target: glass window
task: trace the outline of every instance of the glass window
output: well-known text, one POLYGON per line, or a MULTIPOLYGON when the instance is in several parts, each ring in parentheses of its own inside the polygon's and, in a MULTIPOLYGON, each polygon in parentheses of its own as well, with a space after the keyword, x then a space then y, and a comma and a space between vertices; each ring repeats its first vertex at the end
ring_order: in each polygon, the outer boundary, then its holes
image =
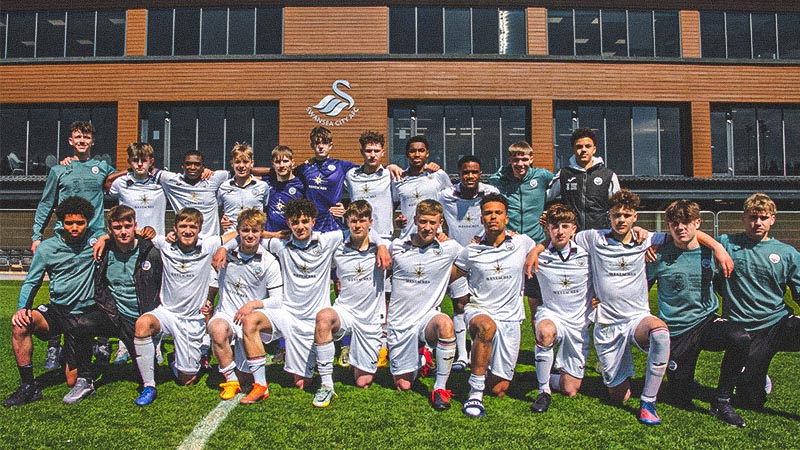
POLYGON ((600 44, 600 24, 599 11, 595 10, 576 10, 574 14, 575 20, 575 55, 599 55, 601 47, 600 44))
POLYGON ((35 49, 36 13, 23 12, 25 13, 9 13, 9 22, 7 26, 7 58, 32 58, 35 54, 35 49))
POLYGON ((681 57, 680 46, 680 32, 679 17, 678 12, 654 11, 655 35, 655 48, 657 57, 681 57))
POLYGON ((784 128, 785 134, 784 138, 787 148, 785 152, 786 158, 786 176, 800 176, 800 152, 794 151, 789 151, 790 148, 794 148, 800 140, 800 109, 784 109, 784 128))
POLYGON ((225 108, 217 106, 203 106, 198 107, 197 118, 197 137, 198 142, 197 147, 205 156, 205 162, 208 166, 221 169, 226 167, 227 159, 226 157, 227 149, 225 145, 225 108))
POLYGON ((726 22, 727 42, 727 58, 752 58, 750 32, 750 15, 747 13, 725 13, 726 22))
POLYGON ((778 28, 779 50, 779 57, 786 59, 796 59, 800 58, 800 14, 778 14, 778 28))
POLYGON ((626 12, 621 10, 601 10, 602 26, 602 56, 607 57, 628 57, 627 29, 626 28, 626 12))
POLYGON ((654 56, 653 23, 653 13, 650 11, 628 11, 628 18, 629 56, 654 56))
POLYGON ((751 18, 752 22, 753 57, 757 59, 777 59, 777 46, 775 14, 752 14, 751 18))
POLYGON ((575 53, 574 44, 573 21, 573 14, 572 10, 562 10, 548 9, 547 13, 548 31, 548 51, 550 55, 564 55, 573 56, 575 53))
POLYGON ((96 56, 123 56, 125 53, 126 11, 97 11, 96 56))
MULTIPOLYGON (((599 153, 604 153, 606 164, 618 174, 629 175, 634 174, 632 153, 633 143, 631 116, 631 108, 627 106, 611 106, 605 109, 605 124, 600 124, 597 130, 598 138, 596 145, 599 153), (599 138, 604 135, 604 139, 599 138)), ((595 107, 591 111, 598 116, 595 120, 602 120, 603 108, 595 107)), ((583 127, 583 118, 581 114, 580 119, 583 127)))
POLYGON ((457 172, 457 162, 462 156, 473 153, 472 108, 466 105, 446 105, 444 112, 445 155, 445 164, 446 170, 453 172, 457 172))
POLYGON ((172 55, 173 16, 174 14, 174 9, 150 9, 147 13, 147 54, 151 56, 165 56, 172 55))
POLYGON ((728 163, 729 160, 728 151, 729 144, 728 139, 728 128, 729 112, 721 111, 712 110, 711 115, 712 162, 712 173, 726 175, 731 174, 731 169, 728 163))
POLYGON ((416 123, 416 111, 409 106, 404 107, 399 106, 389 108, 389 136, 388 141, 390 150, 388 160, 391 163, 403 166, 406 164, 405 157, 405 144, 414 134, 417 130, 416 123))
POLYGON ((428 53, 433 54, 439 54, 443 53, 443 8, 425 8, 419 7, 417 11, 417 53, 424 54, 428 53))
POLYGON ((751 108, 736 108, 731 110, 733 130, 733 144, 735 155, 733 167, 735 175, 758 175, 758 153, 756 131, 755 109, 751 108))
POLYGON ((282 9, 275 6, 275 8, 257 8, 256 15, 256 54, 281 54, 282 50, 283 22, 282 9))
POLYGON ((390 31, 390 53, 397 54, 412 54, 416 53, 416 9, 412 7, 393 7, 389 9, 390 31))
POLYGON ((661 107, 658 112, 659 118, 659 131, 660 163, 660 174, 665 175, 679 175, 682 173, 681 116, 680 108, 665 107, 661 107))
POLYGON ((65 49, 66 12, 61 12, 40 12, 38 15, 36 53, 36 57, 64 57, 65 49))
POLYGON ((170 145, 164 149, 165 153, 165 164, 171 171, 181 172, 182 156, 185 152, 193 150, 199 150, 197 139, 197 108, 194 106, 173 106, 168 111, 170 120, 166 123, 168 127, 165 131, 170 145))
MULTIPOLYGON (((207 8, 202 10, 202 24, 201 33, 202 39, 200 52, 204 55, 225 55, 227 52, 227 9, 215 9, 207 8)), ((251 34, 253 30, 249 30, 251 34)))
POLYGON ((757 110, 758 117, 757 122, 759 138, 760 171, 760 175, 784 175, 783 134, 782 113, 781 109, 769 108, 761 108, 757 110))
MULTIPOLYGON (((498 21, 498 11, 494 9, 474 8, 472 11, 472 52, 476 54, 513 54, 508 52, 508 38, 512 35, 506 34, 504 44, 505 52, 501 53, 499 42, 504 39, 504 35, 498 40, 499 31, 498 27, 499 23, 503 21, 502 12, 500 21, 498 21)), ((514 28, 505 23, 503 29, 508 33, 513 33, 514 28)), ((450 34, 448 29, 448 36, 450 34)))
POLYGON ((82 57, 94 56, 95 26, 95 12, 71 11, 67 15, 67 56, 84 56, 82 57))
POLYGON ((255 164, 261 166, 267 166, 271 164, 271 151, 278 143, 278 133, 279 115, 277 103, 272 105, 258 106, 253 107, 253 139, 251 143, 254 149, 255 164))
POLYGON ((0 12, 0 58, 5 58, 6 40, 8 17, 7 13, 0 12))
POLYGON ((255 15, 255 9, 229 9, 229 16, 228 47, 228 54, 235 55, 251 55, 255 53, 254 39, 255 15))
POLYGON ((175 9, 174 52, 175 55, 198 55, 200 43, 200 9, 175 9))
POLYGON ((567 166, 572 155, 571 144, 571 135, 573 130, 577 128, 574 123, 573 115, 577 119, 577 113, 569 109, 554 108, 553 111, 554 136, 553 140, 554 144, 554 166, 556 169, 567 166))
POLYGON ((25 163, 27 159, 27 117, 28 111, 26 107, 8 107, 4 105, 0 110, 0 175, 24 175, 26 170, 25 163))
POLYGON ((725 26, 725 22, 724 13, 720 12, 700 12, 700 19, 701 45, 701 56, 707 58, 726 58, 725 26))
MULTIPOLYGON (((59 135, 59 109, 48 107, 35 107, 29 109, 28 148, 24 159, 26 163, 26 175, 45 175, 47 171, 45 162, 49 155, 56 157, 69 155, 67 140, 59 135), (62 146, 60 155, 58 149, 59 145, 62 146)), ((70 122, 64 122, 60 125, 69 131, 70 122)))
MULTIPOLYGON (((499 54, 517 55, 526 54, 527 50, 526 16, 525 11, 520 9, 512 10, 507 10, 501 9, 499 12, 499 54)), ((492 33, 487 33, 487 39, 491 39, 492 33)), ((478 9, 473 9, 473 15, 480 10, 478 9)))
POLYGON ((637 175, 656 175, 660 174, 659 159, 658 124, 658 110, 654 107, 633 107, 632 112, 634 172, 637 175))
MULTIPOLYGON (((500 106, 494 105, 476 105, 472 107, 472 145, 467 149, 471 151, 463 154, 471 154, 474 147, 474 153, 481 161, 483 173, 489 173, 490 168, 494 168, 499 167, 502 163, 500 157, 502 154, 502 142, 501 127, 506 124, 501 123, 501 116, 500 106)), ((458 167, 454 166, 456 172, 458 167)))
MULTIPOLYGON (((469 8, 445 8, 445 53, 450 54, 469 54, 472 52, 471 43, 471 20, 469 8)), ((496 33, 494 39, 496 42, 496 33)))
MULTIPOLYGON (((429 143, 429 154, 432 161, 441 162, 445 170, 449 170, 446 167, 446 161, 444 158, 444 144, 445 140, 444 127, 444 116, 445 110, 443 105, 419 105, 416 109, 417 116, 416 125, 417 125, 416 134, 425 136, 429 143)), ((404 167, 408 162, 404 161, 404 167)))

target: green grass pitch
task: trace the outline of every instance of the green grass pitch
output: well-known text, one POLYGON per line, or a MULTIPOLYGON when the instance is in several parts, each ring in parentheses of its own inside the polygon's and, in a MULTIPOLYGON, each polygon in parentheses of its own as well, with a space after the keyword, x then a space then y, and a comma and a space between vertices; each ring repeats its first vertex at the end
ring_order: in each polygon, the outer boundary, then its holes
MULTIPOLYGON (((314 388, 304 392, 292 387, 291 377, 284 373, 281 366, 268 367, 271 397, 258 405, 235 407, 207 443, 205 448, 384 448, 463 448, 476 449, 559 448, 678 449, 713 448, 736 449, 767 448, 796 449, 800 427, 800 384, 796 375, 800 362, 800 354, 781 353, 775 358, 769 371, 775 387, 763 412, 740 411, 748 426, 742 430, 730 427, 707 414, 708 402, 719 372, 720 354, 702 353, 696 376, 702 386, 693 412, 658 403, 663 425, 654 427, 641 426, 636 419, 645 355, 634 351, 638 377, 634 379, 634 398, 621 407, 608 405, 600 374, 592 370, 597 360, 592 352, 581 392, 573 400, 556 395, 549 412, 534 416, 528 408, 537 391, 533 362, 533 340, 530 324, 526 321, 516 377, 507 398, 486 397, 487 418, 480 420, 465 418, 459 411, 468 391, 467 373, 452 374, 449 384, 455 395, 451 410, 436 413, 429 405, 429 391, 434 379, 428 377, 415 385, 414 391, 403 393, 393 390, 387 368, 379 369, 375 384, 367 390, 355 388, 351 372, 337 367, 335 374, 337 397, 328 409, 318 410, 311 406, 314 388)), ((222 377, 215 371, 193 387, 179 387, 170 381, 167 366, 159 366, 157 375, 159 398, 145 409, 134 405, 135 388, 132 365, 105 368, 97 384, 98 393, 77 405, 63 405, 61 399, 68 391, 60 371, 42 371, 46 343, 35 340, 34 366, 37 378, 44 386, 44 400, 20 407, 0 409, 0 448, 29 449, 47 448, 140 449, 176 448, 219 402, 217 386, 222 377)), ((4 398, 15 389, 19 381, 10 342, 10 318, 14 311, 20 282, 0 281, 0 348, 0 394, 4 398)), ((46 300, 47 285, 41 288, 36 304, 46 300)), ((444 309, 451 309, 446 299, 444 309)))

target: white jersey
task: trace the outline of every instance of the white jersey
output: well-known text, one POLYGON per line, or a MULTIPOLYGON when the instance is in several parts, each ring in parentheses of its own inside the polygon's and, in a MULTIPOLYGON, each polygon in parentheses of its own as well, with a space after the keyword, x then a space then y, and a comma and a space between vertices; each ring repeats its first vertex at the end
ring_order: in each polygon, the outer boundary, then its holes
POLYGON ((428 199, 435 199, 441 190, 451 187, 452 183, 449 177, 444 171, 440 170, 433 172, 425 170, 420 175, 412 176, 406 175, 400 180, 392 182, 392 193, 393 197, 400 202, 400 209, 402 214, 408 221, 407 225, 402 229, 399 237, 403 239, 407 238, 412 233, 416 231, 414 220, 417 205, 420 201, 428 199))
POLYGON ((463 248, 454 264, 457 268, 466 273, 471 296, 467 307, 483 310, 495 320, 502 321, 522 321, 526 317, 523 301, 524 273, 523 269, 526 257, 535 244, 531 238, 523 234, 512 236, 507 234, 503 243, 496 247, 483 241, 477 244, 470 244, 463 248))
POLYGON ((225 267, 219 270, 219 291, 220 297, 218 310, 233 317, 242 306, 252 300, 264 300, 265 307, 280 308, 280 303, 276 304, 268 300, 268 290, 282 288, 283 282, 278 261, 273 255, 260 246, 254 255, 243 255, 236 250, 228 251, 225 267))
POLYGON ((199 181, 193 185, 184 181, 184 175, 162 170, 156 174, 156 180, 162 187, 171 205, 175 212, 187 207, 198 209, 203 215, 204 220, 201 232, 201 237, 208 236, 218 236, 220 232, 218 209, 216 194, 221 184, 228 180, 228 172, 221 170, 215 171, 209 180, 199 181))
POLYGON ((542 304, 536 311, 547 310, 567 324, 584 326, 588 324, 591 311, 591 300, 593 295, 592 280, 589 261, 589 254, 582 248, 571 242, 559 251, 551 245, 538 256, 539 269, 536 275, 540 287, 542 304))
POLYGON ((155 229, 157 235, 165 235, 165 219, 166 199, 162 187, 156 183, 152 176, 142 180, 136 179, 130 172, 125 175, 114 180, 109 190, 109 194, 119 199, 119 204, 128 206, 135 210, 137 223, 140 228, 149 226, 155 229))
POLYGON ((345 308, 357 321, 367 324, 381 323, 381 315, 385 307, 384 280, 385 276, 384 271, 376 265, 377 244, 371 242, 368 249, 363 252, 346 246, 350 241, 349 237, 334 251, 333 264, 341 284, 340 293, 334 305, 345 308))
POLYGON ((163 264, 162 283, 160 293, 162 306, 169 311, 180 317, 188 319, 197 319, 203 317, 200 310, 207 298, 208 288, 211 281, 211 260, 215 252, 221 245, 221 238, 217 236, 210 236, 198 242, 197 246, 188 253, 184 253, 176 243, 168 243, 163 236, 156 236, 152 241, 155 247, 160 250, 163 264))
POLYGON ((216 195, 218 203, 222 206, 223 212, 229 219, 232 223, 231 228, 224 230, 226 232, 236 230, 238 215, 243 209, 256 208, 263 209, 268 202, 269 196, 269 186, 263 181, 251 176, 251 180, 246 186, 242 187, 237 186, 233 177, 220 185, 216 195))
POLYGON ((438 308, 444 297, 449 281, 452 265, 463 247, 453 240, 442 242, 435 241, 424 247, 415 247, 409 240, 397 239, 392 242, 390 249, 393 271, 391 296, 388 313, 388 325, 394 329, 407 329, 414 326, 431 310, 438 308))
POLYGON ((289 241, 275 238, 262 241, 267 249, 278 257, 280 262, 284 283, 283 308, 300 320, 311 321, 315 320, 317 312, 331 305, 330 298, 330 274, 333 253, 346 237, 346 232, 342 230, 322 233, 313 232, 311 238, 305 243, 298 242, 292 237, 289 241))
POLYGON ((481 236, 485 233, 481 220, 481 212, 480 203, 485 195, 491 193, 499 193, 497 188, 488 184, 479 183, 477 196, 472 199, 464 199, 460 197, 460 182, 454 186, 440 191, 435 199, 442 204, 444 211, 444 218, 448 226, 448 236, 464 246, 469 244, 474 236, 481 236))
POLYGON ((612 238, 610 230, 584 230, 575 235, 575 243, 586 250, 590 256, 590 266, 595 294, 601 300, 597 310, 597 323, 605 325, 623 323, 635 317, 650 314, 647 280, 645 270, 645 254, 649 246, 663 244, 666 233, 648 233, 648 237, 640 244, 636 244, 635 239, 629 244, 624 244, 612 238))
POLYGON ((365 200, 369 202, 373 211, 372 215, 373 223, 371 228, 384 238, 390 239, 394 232, 393 217, 394 207, 393 203, 391 175, 388 170, 381 165, 376 172, 369 174, 363 173, 363 165, 352 169, 347 172, 345 178, 345 186, 349 193, 351 200, 365 200))

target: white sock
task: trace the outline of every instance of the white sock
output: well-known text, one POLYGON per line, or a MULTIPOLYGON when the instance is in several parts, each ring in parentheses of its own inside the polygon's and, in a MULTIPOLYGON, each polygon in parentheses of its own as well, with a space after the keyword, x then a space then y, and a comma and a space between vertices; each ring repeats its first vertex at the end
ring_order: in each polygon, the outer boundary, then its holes
POLYGON ((643 401, 650 402, 654 402, 666 371, 669 358, 670 344, 670 337, 667 328, 657 328, 650 331, 649 338, 649 346, 647 362, 647 370, 645 376, 644 385, 640 399, 643 401))
POLYGON ((155 387, 156 385, 154 380, 155 350, 151 336, 145 337, 134 337, 134 345, 136 353, 136 361, 144 387, 155 387))
POLYGON ((536 375, 540 393, 550 393, 550 379, 554 356, 553 353, 553 346, 541 346, 538 342, 535 346, 535 361, 536 375))
POLYGON ((482 400, 485 387, 485 375, 478 376, 474 374, 471 374, 468 381, 470 386, 469 399, 473 399, 482 400))
POLYGON ((469 361, 469 356, 467 350, 466 340, 467 330, 464 314, 458 314, 453 316, 453 321, 456 340, 456 352, 458 361, 469 361))
POLYGON ((264 386, 266 386, 265 367, 266 358, 263 354, 262 356, 252 357, 248 357, 248 364, 250 371, 253 375, 254 379, 254 383, 264 386))
POLYGON ((318 371, 320 375, 322 385, 332 387, 333 383, 332 374, 333 376, 333 362, 335 354, 335 347, 333 341, 323 344, 315 344, 316 352, 316 358, 318 371))
POLYGON ((235 371, 236 366, 234 361, 225 367, 219 366, 218 370, 225 377, 226 382, 239 381, 235 371))
POLYGON ((454 337, 453 339, 440 339, 437 344, 436 351, 436 376, 433 390, 444 389, 446 388, 446 383, 449 377, 456 351, 456 341, 454 337))

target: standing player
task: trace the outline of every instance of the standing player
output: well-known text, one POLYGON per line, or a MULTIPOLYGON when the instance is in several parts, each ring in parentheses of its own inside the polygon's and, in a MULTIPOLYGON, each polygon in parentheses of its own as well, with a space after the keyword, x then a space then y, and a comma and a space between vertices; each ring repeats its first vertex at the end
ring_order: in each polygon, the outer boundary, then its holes
POLYGON ((263 177, 269 186, 267 209, 267 219, 266 230, 270 232, 283 232, 289 229, 284 212, 285 207, 288 202, 297 198, 303 198, 305 194, 305 188, 301 180, 294 175, 294 167, 293 152, 290 147, 278 145, 272 151, 272 169, 269 174, 263 177))
MULTIPOLYGON (((481 202, 488 193, 498 193, 497 189, 493 186, 480 183, 481 171, 481 164, 479 159, 472 155, 467 155, 458 160, 458 166, 460 182, 451 188, 446 188, 438 193, 436 200, 442 204, 444 217, 449 236, 461 245, 465 246, 470 243, 474 236, 483 234, 483 227, 480 220, 481 214, 481 202)), ((469 359, 466 343, 466 332, 467 326, 464 316, 464 306, 469 299, 469 292, 466 278, 460 278, 448 286, 448 294, 451 298, 453 303, 453 321, 457 344, 457 358, 452 367, 454 371, 464 371, 468 365, 469 359)))
MULTIPOLYGON (((435 410, 442 411, 450 408, 451 391, 445 388, 455 354, 455 336, 451 319, 439 311, 448 283, 452 265, 462 248, 455 240, 436 241, 437 232, 443 224, 443 211, 441 205, 433 200, 423 200, 417 204, 414 219, 416 230, 408 239, 394 239, 390 248, 393 269, 392 290, 388 313, 388 342, 390 354, 390 368, 396 388, 403 391, 411 389, 417 371, 420 367, 418 344, 423 343, 436 348, 436 377, 430 400, 435 410)), ((411 155, 418 155, 415 150, 411 155)))
POLYGON ((234 176, 220 186, 217 192, 217 201, 222 207, 224 215, 222 219, 223 224, 227 224, 225 232, 237 229, 237 218, 240 212, 247 209, 256 207, 262 209, 267 205, 269 197, 269 186, 263 181, 252 176, 253 162, 253 149, 249 144, 237 142, 231 151, 231 166, 234 172, 234 176))
POLYGON ((334 338, 340 339, 346 335, 352 336, 352 347, 350 351, 350 361, 354 368, 354 376, 357 387, 365 388, 369 386, 377 369, 381 342, 384 308, 384 270, 375 264, 379 243, 369 241, 369 234, 373 213, 371 206, 366 200, 356 200, 349 205, 344 217, 350 232, 349 237, 334 251, 333 264, 341 280, 341 289, 334 305, 318 312, 316 318, 314 345, 318 370, 321 378, 321 386, 317 392, 312 403, 315 407, 326 408, 335 395, 333 381, 334 338))
POLYGON ((539 413, 547 411, 551 402, 551 389, 571 397, 576 395, 581 386, 589 347, 590 306, 593 293, 588 253, 572 241, 577 229, 575 212, 570 207, 555 203, 546 212, 548 233, 550 237, 550 244, 547 250, 539 254, 539 271, 535 274, 542 304, 536 311, 535 329, 536 333, 535 362, 539 393, 531 407, 531 411, 539 413), (560 347, 555 357, 556 373, 551 375, 554 364, 554 353, 553 348, 557 343, 560 347))
POLYGON ((480 201, 481 219, 485 232, 483 239, 478 244, 470 244, 462 249, 452 268, 451 280, 466 276, 469 284, 470 299, 465 308, 465 316, 473 339, 469 399, 463 406, 463 413, 470 417, 486 417, 482 400, 489 371, 488 384, 491 392, 500 397, 504 396, 513 378, 521 340, 521 324, 525 317, 525 312, 521 290, 524 280, 523 266, 527 255, 536 244, 525 234, 509 235, 505 228, 508 223, 507 200, 501 194, 489 193, 480 201))
POLYGON ((725 351, 717 389, 711 402, 710 414, 733 426, 744 427, 746 422, 731 408, 730 401, 735 386, 744 366, 751 338, 740 325, 718 317, 719 302, 713 291, 712 280, 714 269, 711 250, 700 246, 696 235, 701 223, 699 204, 687 200, 676 200, 666 208, 666 219, 673 239, 658 249, 655 261, 648 264, 647 273, 649 284, 657 282, 659 316, 669 327, 671 344, 669 365, 667 371, 670 391, 679 406, 692 408, 692 393, 695 368, 701 350, 725 351))
POLYGON ((166 199, 160 185, 156 183, 151 173, 154 168, 154 150, 150 144, 138 142, 128 145, 127 152, 130 169, 121 176, 114 179, 109 190, 109 194, 119 199, 119 204, 135 209, 137 222, 140 227, 151 226, 159 236, 165 234, 165 217, 166 199))
MULTIPOLYGON (((200 243, 199 239, 203 223, 203 214, 195 208, 187 208, 177 211, 173 228, 177 241, 171 244, 162 236, 156 236, 152 243, 160 250, 163 264, 163 275, 160 295, 162 304, 155 309, 144 314, 136 321, 134 343, 137 363, 144 387, 135 404, 145 406, 153 402, 157 396, 154 374, 155 348, 153 337, 163 333, 173 336, 175 347, 173 369, 178 384, 187 385, 196 382, 201 365, 202 344, 205 333, 205 320, 201 310, 205 303, 212 270, 210 265, 211 257, 222 244, 236 236, 234 231, 221 237, 208 235, 200 243)), ((193 167, 193 163, 186 166, 193 167)))
POLYGON ((238 248, 228 252, 226 262, 219 272, 220 299, 217 310, 206 326, 212 339, 212 347, 219 364, 219 370, 226 380, 219 386, 223 389, 219 396, 224 400, 232 399, 241 389, 236 371, 249 372, 244 348, 241 324, 243 318, 254 310, 261 308, 280 308, 282 301, 282 291, 283 283, 278 262, 274 256, 259 246, 266 221, 266 216, 259 208, 241 210, 237 215, 238 248), (231 347, 231 342, 235 342, 235 351, 231 347))
POLYGON ((765 381, 772 358, 780 351, 800 351, 800 317, 794 314, 783 298, 788 286, 795 302, 800 301, 800 253, 791 246, 771 237, 769 233, 776 220, 777 207, 770 197, 762 193, 755 193, 745 200, 742 218, 745 232, 718 237, 735 262, 734 272, 729 279, 717 279, 716 287, 722 297, 723 317, 744 327, 750 335, 752 340, 741 382, 737 385, 736 400, 744 407, 760 410, 766 402, 765 381))
POLYGON ((620 189, 619 181, 616 174, 609 168, 605 166, 602 158, 594 156, 596 152, 596 134, 591 128, 579 128, 572 133, 571 140, 573 155, 569 161, 569 166, 560 169, 549 184, 547 192, 547 200, 553 200, 560 196, 563 203, 573 208, 577 215, 577 224, 579 230, 594 229, 609 229, 609 222, 607 214, 609 207, 609 197, 620 189))

